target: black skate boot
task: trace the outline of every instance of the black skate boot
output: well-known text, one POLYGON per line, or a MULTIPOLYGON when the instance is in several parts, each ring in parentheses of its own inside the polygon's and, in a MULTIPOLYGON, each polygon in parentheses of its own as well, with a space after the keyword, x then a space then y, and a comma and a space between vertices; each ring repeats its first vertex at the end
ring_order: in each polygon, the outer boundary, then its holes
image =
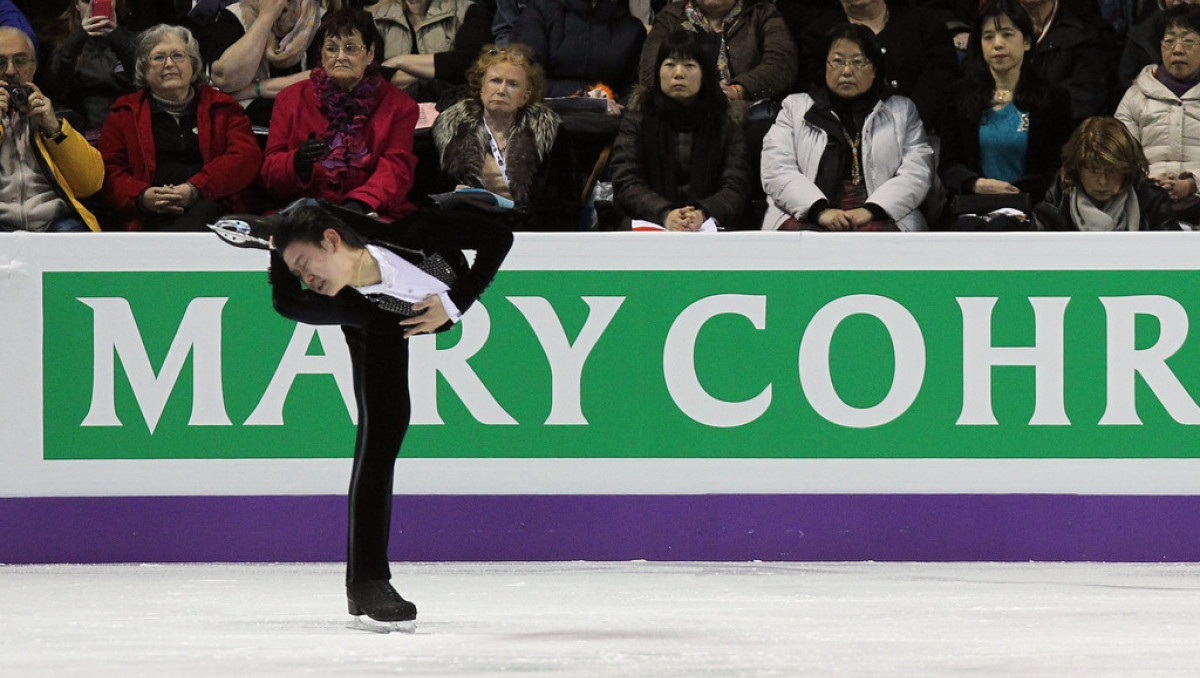
POLYGON ((349 585, 347 589, 348 612, 355 617, 351 627, 382 633, 389 633, 394 631, 407 632, 415 631, 416 605, 402 598, 387 580, 373 580, 349 585))

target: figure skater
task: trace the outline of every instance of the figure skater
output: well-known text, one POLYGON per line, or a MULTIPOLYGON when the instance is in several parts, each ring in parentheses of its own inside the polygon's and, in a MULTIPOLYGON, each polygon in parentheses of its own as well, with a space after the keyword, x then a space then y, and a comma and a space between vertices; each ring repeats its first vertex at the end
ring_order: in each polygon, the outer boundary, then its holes
POLYGON ((394 465, 410 420, 411 406, 408 385, 408 337, 450 328, 479 297, 495 275, 512 244, 512 233, 498 222, 470 211, 419 211, 390 224, 311 200, 303 202, 267 218, 227 217, 211 228, 229 242, 242 246, 271 247, 270 279, 275 309, 285 318, 313 325, 341 325, 350 352, 358 417, 358 427, 349 492, 349 519, 346 588, 349 611, 357 623, 372 627, 361 615, 381 623, 384 630, 402 630, 398 622, 413 622, 418 610, 392 587, 387 553, 392 504, 394 465), (468 266, 462 249, 476 250, 475 264, 468 266))

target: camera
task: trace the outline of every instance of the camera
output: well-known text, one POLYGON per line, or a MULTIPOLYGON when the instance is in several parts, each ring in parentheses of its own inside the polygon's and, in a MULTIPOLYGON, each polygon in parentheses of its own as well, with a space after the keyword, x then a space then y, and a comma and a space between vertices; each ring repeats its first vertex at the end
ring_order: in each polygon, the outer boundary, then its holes
POLYGON ((10 105, 22 109, 28 108, 30 98, 33 93, 32 88, 24 85, 4 85, 4 89, 8 92, 10 105))

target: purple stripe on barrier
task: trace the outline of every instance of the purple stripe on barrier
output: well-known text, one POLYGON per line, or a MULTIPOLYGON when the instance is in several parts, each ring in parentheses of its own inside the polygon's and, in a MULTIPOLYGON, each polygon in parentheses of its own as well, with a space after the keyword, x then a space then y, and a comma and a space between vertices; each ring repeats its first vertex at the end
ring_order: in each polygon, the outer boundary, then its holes
MULTIPOLYGON (((392 555, 395 560, 741 560, 1072 561, 1200 561, 1200 496, 962 495, 728 495, 478 496, 398 496, 393 523, 392 555)), ((338 561, 344 559, 345 498, 338 496, 0 498, 0 563, 29 563, 338 561)))

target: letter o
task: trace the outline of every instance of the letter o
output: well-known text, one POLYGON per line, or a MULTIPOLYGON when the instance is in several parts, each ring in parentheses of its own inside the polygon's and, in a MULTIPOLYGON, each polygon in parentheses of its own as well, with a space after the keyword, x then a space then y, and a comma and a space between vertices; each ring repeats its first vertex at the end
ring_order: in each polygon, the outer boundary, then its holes
POLYGON ((853 428, 865 428, 884 425, 901 416, 914 402, 922 387, 926 364, 926 350, 920 327, 909 311, 896 301, 881 295, 848 295, 832 301, 814 315, 805 332, 799 348, 799 373, 802 390, 815 412, 832 423, 853 428), (895 362, 892 386, 882 401, 872 407, 858 408, 846 404, 837 393, 832 382, 829 364, 830 347, 833 334, 842 321, 850 316, 860 314, 871 315, 882 322, 892 340, 895 362))

